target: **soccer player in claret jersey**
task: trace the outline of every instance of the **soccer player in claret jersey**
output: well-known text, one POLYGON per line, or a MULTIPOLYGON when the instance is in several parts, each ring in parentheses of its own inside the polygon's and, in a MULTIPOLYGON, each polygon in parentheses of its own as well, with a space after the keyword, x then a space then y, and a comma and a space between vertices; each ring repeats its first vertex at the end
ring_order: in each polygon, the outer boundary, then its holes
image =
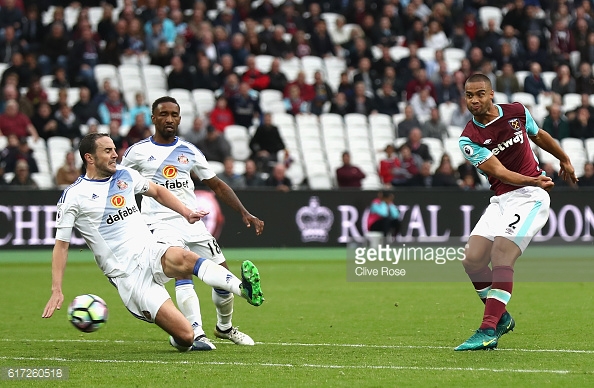
MULTIPOLYGON (((181 120, 179 103, 172 97, 166 96, 156 99, 152 106, 152 120, 155 127, 155 135, 131 146, 124 155, 122 164, 138 171, 141 175, 166 188, 190 208, 197 207, 193 181, 190 175, 193 171, 221 200, 240 213, 247 227, 253 225, 257 236, 262 233, 264 225, 262 221, 248 212, 232 189, 215 175, 204 156, 194 145, 177 137, 177 131, 181 120)), ((176 246, 184 247, 224 267, 228 268, 223 254, 215 238, 210 234, 201 220, 191 225, 182 217, 166 208, 150 197, 144 197, 141 206, 141 210, 150 229, 158 239, 176 246)), ((194 327, 197 340, 193 350, 209 350, 216 348, 207 338, 203 329, 199 302, 190 277, 176 279, 176 297, 179 308, 194 327)), ((251 337, 232 326, 233 294, 223 289, 214 287, 212 291, 212 299, 216 307, 217 315, 217 322, 214 332, 216 337, 230 340, 238 345, 255 345, 251 337)))
POLYGON ((539 147, 555 156, 560 162, 560 176, 567 181, 577 182, 575 172, 568 156, 549 134, 538 127, 528 110, 521 103, 493 104, 494 93, 489 78, 482 74, 474 74, 464 83, 467 107, 474 117, 466 126, 459 140, 459 146, 465 157, 487 177, 495 195, 490 199, 490 203, 471 233, 466 247, 463 265, 478 295, 485 304, 483 319, 479 329, 468 340, 456 347, 456 351, 492 349, 497 347, 499 339, 515 327, 515 321, 505 309, 511 297, 515 261, 524 251, 532 238, 546 223, 549 215, 550 199, 548 192, 554 187, 552 180, 543 173, 529 143, 529 138, 539 147))
POLYGON ((172 278, 190 278, 193 274, 209 285, 243 297, 251 304, 258 306, 263 302, 258 271, 251 262, 245 261, 242 265, 242 281, 226 269, 189 251, 158 240, 151 233, 137 207, 135 195, 140 194, 154 198, 157 202, 179 214, 191 225, 207 215, 207 211, 197 211, 185 205, 166 188, 158 185, 143 177, 137 171, 115 164, 118 157, 114 143, 107 134, 92 133, 87 135, 80 141, 79 148, 85 174, 63 192, 57 206, 55 243, 52 258, 52 294, 42 314, 42 318, 49 318, 63 304, 62 282, 67 260, 69 244, 73 228, 78 229, 93 253, 97 264, 115 287, 128 310, 139 319, 155 323, 170 335, 169 343, 180 351, 187 351, 191 349, 195 340, 194 331, 190 323, 172 302, 164 284, 172 278))

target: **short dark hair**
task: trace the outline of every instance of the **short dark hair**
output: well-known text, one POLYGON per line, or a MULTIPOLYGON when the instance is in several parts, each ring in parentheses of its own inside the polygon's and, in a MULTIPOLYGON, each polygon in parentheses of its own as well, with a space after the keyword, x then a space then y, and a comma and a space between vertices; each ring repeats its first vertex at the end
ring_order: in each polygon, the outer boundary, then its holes
POLYGON ((490 79, 485 75, 481 73, 476 73, 472 75, 466 80, 465 85, 472 82, 485 82, 485 83, 488 87, 492 89, 492 84, 490 79))
POLYGON ((108 133, 89 133, 82 138, 79 144, 79 152, 83 162, 82 171, 83 169, 83 176, 86 171, 86 161, 84 157, 85 153, 95 154, 97 147, 96 141, 100 138, 105 137, 109 137, 108 133))
POLYGON ((165 96, 158 98, 153 102, 151 111, 154 115, 156 109, 159 104, 166 102, 170 102, 175 104, 181 109, 179 104, 176 99, 170 96, 165 96))

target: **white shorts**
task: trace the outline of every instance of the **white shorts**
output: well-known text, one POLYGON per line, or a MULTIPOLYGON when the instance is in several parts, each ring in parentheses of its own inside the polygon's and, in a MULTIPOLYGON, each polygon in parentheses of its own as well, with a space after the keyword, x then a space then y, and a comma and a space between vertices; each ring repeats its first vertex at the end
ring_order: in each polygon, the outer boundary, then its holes
POLYGON ((172 219, 149 225, 149 228, 158 241, 163 242, 172 246, 177 246, 185 248, 199 255, 199 257, 205 258, 210 260, 217 264, 225 263, 225 258, 215 238, 210 233, 205 232, 203 228, 199 228, 197 224, 184 225, 180 227, 179 219, 172 219))
POLYGON ((142 253, 141 260, 138 265, 131 273, 121 276, 108 279, 116 287, 121 298, 127 309, 137 318, 149 322, 153 323, 160 308, 170 297, 169 293, 163 285, 171 279, 164 274, 161 261, 162 257, 170 246, 170 245, 162 243, 151 243, 147 245, 142 253))
POLYGON ((549 194, 543 189, 536 187, 524 187, 491 198, 489 205, 470 234, 481 236, 493 241, 495 237, 504 237, 512 241, 524 252, 529 243, 536 233, 542 229, 549 217, 550 199, 549 194))

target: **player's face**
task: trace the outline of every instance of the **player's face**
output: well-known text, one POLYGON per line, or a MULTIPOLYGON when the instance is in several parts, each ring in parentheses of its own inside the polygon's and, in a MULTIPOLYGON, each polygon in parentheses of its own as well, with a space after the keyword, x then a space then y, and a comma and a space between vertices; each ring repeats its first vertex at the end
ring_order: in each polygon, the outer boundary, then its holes
POLYGON ((116 171, 117 160, 118 156, 113 140, 108 137, 102 137, 96 140, 97 148, 95 154, 92 156, 96 172, 96 178, 104 178, 113 175, 116 171))
POLYGON ((466 101, 468 110, 475 116, 481 116, 488 113, 492 105, 492 100, 494 96, 493 90, 486 83, 481 81, 482 82, 470 82, 466 84, 465 91, 466 101))
POLYGON ((153 115, 152 116, 152 121, 155 127, 156 132, 161 136, 166 139, 172 138, 176 135, 177 129, 180 123, 181 119, 179 108, 177 104, 170 102, 163 102, 157 106, 153 115))

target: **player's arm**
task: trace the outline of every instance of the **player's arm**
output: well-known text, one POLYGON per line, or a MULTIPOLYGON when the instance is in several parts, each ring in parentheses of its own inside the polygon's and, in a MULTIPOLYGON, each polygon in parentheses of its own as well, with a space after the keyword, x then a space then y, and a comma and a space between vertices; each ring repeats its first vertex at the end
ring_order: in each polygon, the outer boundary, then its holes
POLYGON ((493 155, 477 166, 479 168, 488 175, 498 179, 502 182, 512 185, 519 186, 536 186, 549 191, 554 185, 551 178, 544 175, 540 175, 537 177, 530 177, 515 172, 508 169, 501 163, 497 157, 493 155))
POLYGON ((64 298, 62 291, 62 285, 68 254, 69 243, 67 242, 56 239, 52 255, 52 293, 50 298, 46 305, 41 318, 50 318, 56 309, 60 309, 62 305, 64 298))
POLYGON ((172 193, 164 187, 156 184, 151 181, 148 181, 149 185, 148 189, 142 194, 153 198, 162 205, 175 211, 184 217, 190 223, 194 223, 209 213, 206 211, 199 211, 190 209, 185 205, 172 193))
POLYGON ((206 184, 222 201, 240 214, 245 225, 249 228, 253 223, 257 236, 262 233, 264 226, 264 222, 258 218, 249 213, 237 196, 233 189, 232 189, 224 182, 215 176, 212 178, 201 181, 206 184))
POLYGON ((529 135, 530 138, 537 146, 556 157, 560 163, 560 167, 559 176, 569 183, 576 183, 578 180, 574 168, 571 163, 569 156, 565 153, 561 147, 553 138, 550 134, 540 128, 535 135, 529 135))

